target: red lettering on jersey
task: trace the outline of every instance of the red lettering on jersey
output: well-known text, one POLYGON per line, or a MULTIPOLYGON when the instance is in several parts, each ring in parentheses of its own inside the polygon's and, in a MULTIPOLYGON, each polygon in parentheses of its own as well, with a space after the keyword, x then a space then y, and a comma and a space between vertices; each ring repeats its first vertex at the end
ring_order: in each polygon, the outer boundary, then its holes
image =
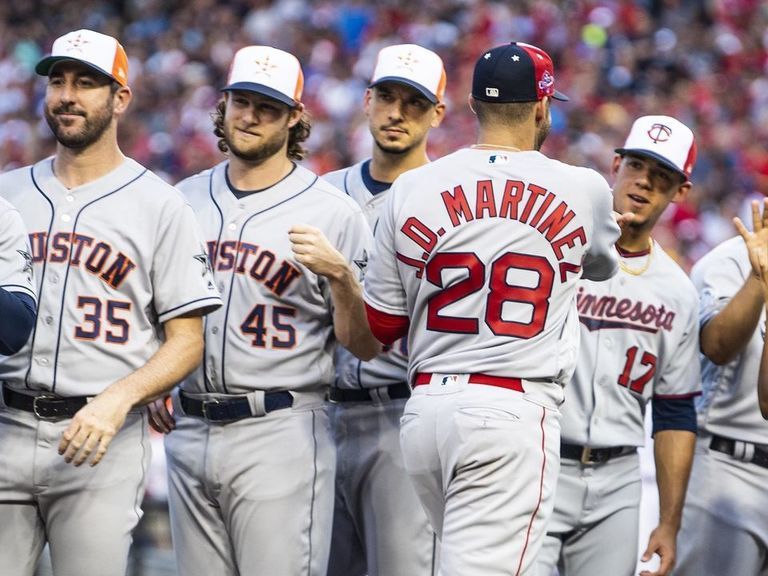
POLYGON ((520 222, 527 223, 533 208, 536 202, 540 196, 544 195, 548 191, 544 188, 533 184, 528 184, 527 189, 530 193, 530 195, 527 201, 520 219, 520 222))
POLYGON ((533 217, 529 222, 529 226, 536 227, 539 223, 539 222, 551 204, 556 195, 548 192, 544 199, 542 204, 537 211, 533 217))
POLYGON ((579 274, 582 266, 568 262, 562 262, 559 264, 560 276, 560 281, 564 284, 567 280, 567 273, 579 274))
POLYGON ((69 242, 71 234, 64 232, 60 232, 55 234, 51 243, 50 260, 52 262, 62 262, 66 261, 69 255, 69 242))
POLYGON ((583 227, 579 227, 565 236, 550 243, 558 260, 562 260, 564 257, 562 249, 565 246, 573 248, 577 239, 583 247, 586 242, 586 236, 583 227))
POLYGON ((396 258, 405 264, 417 268, 416 278, 421 278, 423 275, 425 266, 425 262, 421 260, 410 258, 399 253, 396 253, 396 258))
POLYGON ((476 196, 475 218, 484 218, 484 212, 488 212, 488 217, 497 217, 495 200, 492 181, 488 180, 477 181, 476 196))
POLYGON ((544 234, 547 240, 551 243, 563 229, 573 218, 575 215, 574 211, 569 210, 567 205, 562 201, 544 220, 538 228, 539 231, 544 234))
POLYGON ((423 223, 415 217, 409 217, 403 225, 401 231, 425 251, 429 254, 435 246, 438 240, 438 235, 430 229, 427 225, 423 223))
POLYGON ((474 219, 462 187, 460 185, 454 187, 454 192, 452 196, 448 190, 441 193, 442 198, 447 212, 454 227, 459 226, 462 222, 460 215, 465 223, 474 219))
POLYGON ((516 221, 518 217, 518 205, 522 199, 524 188, 524 184, 522 181, 512 180, 507 180, 505 187, 499 212, 499 216, 503 218, 508 218, 516 221))

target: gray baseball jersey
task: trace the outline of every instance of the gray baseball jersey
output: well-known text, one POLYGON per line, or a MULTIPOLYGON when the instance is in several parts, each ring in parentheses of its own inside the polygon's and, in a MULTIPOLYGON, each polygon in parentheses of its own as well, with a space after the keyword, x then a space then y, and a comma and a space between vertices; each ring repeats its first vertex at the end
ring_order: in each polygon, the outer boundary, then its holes
MULTIPOLYGON (((768 468, 751 462, 757 450, 768 451, 768 422, 762 419, 758 406, 756 389, 766 329, 765 315, 761 312, 758 326, 743 351, 729 363, 719 366, 702 356, 702 396, 697 403, 699 437, 686 499, 681 530, 678 539, 678 564, 674 574, 689 576, 707 573, 716 574, 768 574, 765 559, 768 549, 768 531, 764 511, 768 503, 765 487, 768 482, 768 468), (733 441, 733 456, 710 448, 713 434, 733 441)), ((746 247, 741 237, 735 237, 720 244, 696 263, 692 270, 691 277, 700 294, 700 322, 703 326, 722 310, 740 289, 752 271, 746 247)))
POLYGON ((171 522, 180 573, 192 576, 214 574, 324 574, 328 563, 333 513, 333 483, 337 464, 325 396, 334 375, 333 305, 328 281, 296 262, 289 239, 289 229, 298 223, 317 227, 362 275, 373 236, 357 203, 300 165, 272 187, 237 198, 226 181, 227 161, 178 184, 194 208, 206 240, 215 279, 226 305, 206 319, 204 364, 181 385, 185 394, 206 398, 238 394, 264 397, 264 393, 290 391, 292 407, 224 425, 185 415, 177 406, 177 427, 165 440, 169 471, 171 522), (281 538, 274 539, 275 526, 281 526, 281 538))
POLYGON ((410 378, 417 372, 478 373, 567 382, 576 362, 579 328, 575 302, 576 282, 582 277, 600 280, 612 276, 618 267, 613 245, 619 230, 611 214, 611 193, 608 184, 596 171, 564 165, 537 152, 506 153, 466 148, 401 176, 395 182, 376 234, 376 243, 365 284, 365 299, 371 307, 385 313, 410 318, 410 378))
POLYGON ((651 256, 622 257, 628 266, 635 269, 643 267, 647 258, 651 258, 648 268, 640 276, 621 271, 610 280, 603 282, 582 281, 577 288, 577 305, 581 326, 581 345, 574 377, 566 387, 562 412, 561 437, 564 442, 595 447, 628 446, 643 446, 645 441, 644 418, 646 404, 650 398, 676 398, 693 397, 701 391, 698 358, 698 294, 686 275, 655 241, 651 256))
MULTIPOLYGON (((335 386, 346 389, 377 387, 405 382, 408 364, 407 351, 407 338, 402 338, 387 347, 371 361, 363 362, 342 347, 338 347, 335 360, 337 376, 335 386)), ((323 178, 346 193, 359 204, 369 224, 375 235, 384 201, 388 195, 388 190, 374 195, 368 189, 363 181, 362 172, 364 161, 350 167, 324 175, 323 178)))
MULTIPOLYGON (((692 282, 655 241, 650 252, 620 256, 628 269, 644 271, 634 275, 623 270, 606 282, 581 281, 577 290, 577 304, 581 325, 581 346, 574 376, 565 389, 565 401, 562 407, 561 438, 563 443, 594 447, 642 446, 645 440, 644 415, 648 399, 693 397, 699 393, 698 296, 692 282)), ((540 574, 548 576, 559 563, 566 574, 630 574, 636 565, 638 529, 641 482, 638 458, 633 455, 586 468, 577 460, 562 460, 553 514, 539 560, 540 574), (603 553, 595 555, 594 550, 603 546, 603 553)))
MULTIPOLYGON (((33 165, 0 175, 0 193, 18 208, 26 225, 39 296, 36 328, 26 347, 0 364, 0 377, 13 388, 52 392, 65 396, 96 395, 116 381, 143 366, 163 343, 161 323, 193 311, 205 311, 222 304, 212 279, 192 211, 177 191, 130 158, 98 180, 67 190, 54 174, 52 157, 33 165)), ((46 422, 29 412, 3 407, 0 412, 0 516, 10 520, 0 524, 0 564, 11 574, 30 574, 46 540, 50 540, 53 564, 57 573, 87 576, 124 576, 132 532, 139 520, 151 448, 143 408, 132 411, 97 467, 68 465, 57 451, 59 439, 71 421, 46 422)))
POLYGON ((452 574, 531 574, 552 507, 559 457, 559 411, 563 384, 572 374, 578 348, 579 327, 575 301, 577 281, 582 277, 599 280, 611 277, 618 268, 614 244, 620 233, 611 213, 611 194, 607 182, 596 172, 563 164, 534 151, 509 153, 466 148, 400 176, 394 183, 383 213, 365 281, 364 294, 374 326, 379 315, 409 319, 409 380, 418 386, 407 403, 401 423, 401 442, 405 465, 430 521, 441 540, 441 571, 452 574), (477 542, 483 542, 483 554, 477 554, 477 542))
POLYGON ((301 165, 276 185, 238 200, 230 190, 226 180, 227 162, 182 181, 178 186, 192 204, 204 234, 216 282, 226 305, 206 318, 206 350, 203 364, 182 386, 189 392, 245 393, 254 390, 317 390, 330 384, 334 378, 333 356, 334 344, 330 290, 326 279, 319 277, 295 261, 287 232, 293 224, 306 223, 320 228, 329 240, 362 274, 371 244, 370 230, 357 204, 301 165), (269 374, 268 379, 253 376, 269 374))
POLYGON ((25 294, 36 300, 36 291, 33 282, 33 270, 27 234, 23 222, 19 213, 11 204, 0 198, 0 259, 0 287, 7 291, 25 294))
MULTIPOLYGON (((435 564, 435 537, 405 470, 399 442, 399 422, 405 403, 404 398, 385 401, 380 396, 377 401, 359 402, 342 402, 332 406, 331 417, 337 451, 337 471, 333 533, 328 576, 432 576, 435 564)), ((407 384, 407 339, 403 338, 388 346, 372 361, 362 362, 343 347, 336 349, 336 386, 343 389, 371 388, 407 384)), ((346 193, 360 205, 374 233, 389 189, 374 194, 366 187, 362 173, 366 160, 322 177, 346 193)))
POLYGON ((0 194, 18 208, 29 231, 29 241, 38 285, 39 301, 36 329, 25 348, 2 363, 2 378, 15 386, 51 391, 64 396, 98 394, 112 383, 142 367, 163 343, 159 324, 194 310, 208 310, 221 305, 221 298, 213 284, 192 211, 176 190, 130 158, 104 177, 68 191, 54 175, 52 157, 31 166, 0 175, 0 194))

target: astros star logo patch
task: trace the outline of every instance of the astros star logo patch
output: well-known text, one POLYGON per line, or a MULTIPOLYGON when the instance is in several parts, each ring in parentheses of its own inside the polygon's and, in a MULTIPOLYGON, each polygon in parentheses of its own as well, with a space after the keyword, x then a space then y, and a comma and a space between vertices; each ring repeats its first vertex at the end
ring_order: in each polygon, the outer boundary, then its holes
POLYGON ((83 46, 90 42, 83 38, 82 34, 78 34, 75 38, 68 40, 69 46, 67 49, 68 52, 79 51, 77 52, 82 52, 83 46))
POLYGON ((212 274, 212 267, 210 261, 206 253, 202 253, 193 256, 193 258, 202 264, 203 268, 201 275, 204 276, 211 271, 212 274))
POLYGON ((413 73, 413 68, 419 61, 415 58, 410 50, 406 54, 402 54, 398 56, 399 63, 398 67, 407 69, 413 73))
POLYGON ((33 270, 33 261, 31 255, 27 252, 23 250, 16 250, 21 255, 25 262, 23 268, 22 273, 27 274, 31 274, 33 270))
POLYGON ((359 271, 359 277, 361 280, 364 276, 367 268, 368 262, 368 255, 366 250, 364 250, 361 258, 353 260, 354 264, 358 267, 359 271))
POLYGON ((266 75, 267 77, 271 77, 271 73, 278 65, 271 63, 268 55, 263 59, 256 59, 254 62, 257 68, 256 73, 266 75))

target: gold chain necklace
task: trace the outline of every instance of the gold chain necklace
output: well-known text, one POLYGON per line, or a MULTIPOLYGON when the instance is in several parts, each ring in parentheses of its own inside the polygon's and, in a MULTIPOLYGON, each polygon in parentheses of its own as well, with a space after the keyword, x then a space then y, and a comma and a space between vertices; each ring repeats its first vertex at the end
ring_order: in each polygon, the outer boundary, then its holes
POLYGON ((620 256, 619 262, 619 266, 621 270, 631 275, 638 276, 643 274, 650 266, 653 254, 653 240, 649 237, 648 255, 645 264, 641 268, 637 269, 633 269, 628 266, 622 261, 620 256))
POLYGON ((494 150, 501 149, 499 150, 518 151, 522 151, 520 148, 508 146, 485 143, 481 144, 475 144, 470 146, 470 148, 475 149, 487 149, 494 150))

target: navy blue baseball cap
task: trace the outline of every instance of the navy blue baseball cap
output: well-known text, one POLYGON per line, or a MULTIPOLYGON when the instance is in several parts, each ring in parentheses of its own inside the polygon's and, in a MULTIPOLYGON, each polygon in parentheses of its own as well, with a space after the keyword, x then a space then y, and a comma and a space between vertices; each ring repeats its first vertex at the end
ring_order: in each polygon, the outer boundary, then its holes
POLYGON ((473 98, 481 101, 497 103, 528 102, 538 101, 547 96, 564 102, 570 99, 555 89, 555 78, 552 60, 546 52, 535 46, 519 42, 513 42, 487 50, 477 61, 474 69, 472 91, 473 98))

